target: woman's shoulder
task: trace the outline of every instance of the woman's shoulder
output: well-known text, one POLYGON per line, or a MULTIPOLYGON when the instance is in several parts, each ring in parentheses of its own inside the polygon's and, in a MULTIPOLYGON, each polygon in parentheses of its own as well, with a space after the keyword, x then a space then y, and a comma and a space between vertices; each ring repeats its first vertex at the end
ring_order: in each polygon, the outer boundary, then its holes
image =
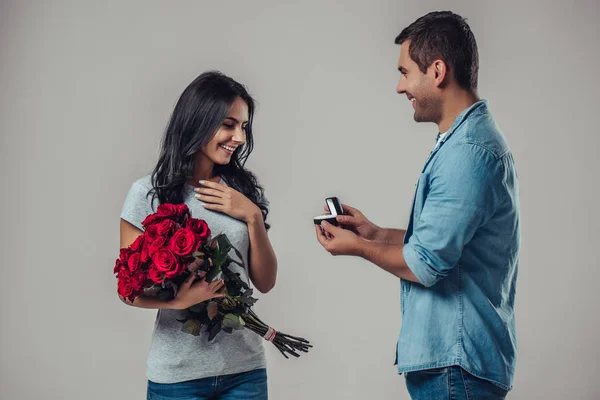
POLYGON ((121 218, 131 223, 140 229, 142 229, 141 223, 146 217, 148 215, 153 212, 153 197, 149 193, 152 187, 150 174, 134 180, 129 189, 124 202, 121 213, 121 218))
POLYGON ((150 174, 146 174, 148 175, 141 176, 134 180, 131 185, 131 189, 145 190, 148 191, 153 187, 152 183, 151 176, 150 174))

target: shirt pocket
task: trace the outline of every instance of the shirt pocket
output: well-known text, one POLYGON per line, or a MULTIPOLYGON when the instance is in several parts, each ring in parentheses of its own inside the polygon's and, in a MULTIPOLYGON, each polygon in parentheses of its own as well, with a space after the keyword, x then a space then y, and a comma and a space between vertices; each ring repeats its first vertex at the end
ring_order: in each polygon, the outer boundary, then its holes
POLYGON ((415 192, 414 207, 414 211, 413 220, 418 223, 425 203, 429 186, 429 172, 425 172, 420 175, 417 183, 417 187, 415 192))

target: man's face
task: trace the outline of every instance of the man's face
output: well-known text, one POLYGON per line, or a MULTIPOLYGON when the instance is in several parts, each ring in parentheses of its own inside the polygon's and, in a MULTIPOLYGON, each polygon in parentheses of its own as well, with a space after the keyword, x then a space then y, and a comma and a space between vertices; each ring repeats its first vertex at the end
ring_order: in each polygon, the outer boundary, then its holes
POLYGON ((396 91, 400 94, 405 94, 415 110, 414 116, 415 122, 431 122, 438 123, 441 119, 441 100, 439 96, 439 90, 435 82, 435 72, 433 67, 429 67, 425 74, 420 71, 418 65, 411 58, 409 54, 410 41, 404 41, 400 48, 400 56, 398 64, 398 68, 401 74, 399 82, 396 91))

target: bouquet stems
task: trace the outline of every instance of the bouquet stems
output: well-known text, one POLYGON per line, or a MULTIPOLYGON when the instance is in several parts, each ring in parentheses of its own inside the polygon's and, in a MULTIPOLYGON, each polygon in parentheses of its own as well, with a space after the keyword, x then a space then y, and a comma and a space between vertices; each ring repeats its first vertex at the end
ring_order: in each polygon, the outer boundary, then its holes
POLYGON ((300 356, 296 351, 301 351, 307 353, 310 347, 312 347, 306 339, 293 336, 280 332, 276 332, 272 335, 273 330, 256 315, 253 310, 250 309, 240 317, 244 320, 245 327, 262 336, 267 339, 269 333, 272 337, 269 339, 282 354, 285 358, 289 358, 287 354, 293 355, 295 358, 300 356))

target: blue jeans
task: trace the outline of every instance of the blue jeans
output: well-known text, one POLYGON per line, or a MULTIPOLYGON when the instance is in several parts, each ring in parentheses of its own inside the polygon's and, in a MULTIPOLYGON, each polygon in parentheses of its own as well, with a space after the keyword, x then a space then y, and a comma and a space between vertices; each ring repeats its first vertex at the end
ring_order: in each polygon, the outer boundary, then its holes
POLYGON ((204 378, 185 382, 170 384, 160 384, 149 381, 147 391, 147 400, 242 400, 268 400, 267 379, 266 369, 263 368, 247 372, 235 374, 204 378))
POLYGON ((412 400, 498 400, 506 398, 507 391, 489 381, 478 378, 470 374, 463 369, 457 366, 439 368, 405 373, 406 385, 412 400))

